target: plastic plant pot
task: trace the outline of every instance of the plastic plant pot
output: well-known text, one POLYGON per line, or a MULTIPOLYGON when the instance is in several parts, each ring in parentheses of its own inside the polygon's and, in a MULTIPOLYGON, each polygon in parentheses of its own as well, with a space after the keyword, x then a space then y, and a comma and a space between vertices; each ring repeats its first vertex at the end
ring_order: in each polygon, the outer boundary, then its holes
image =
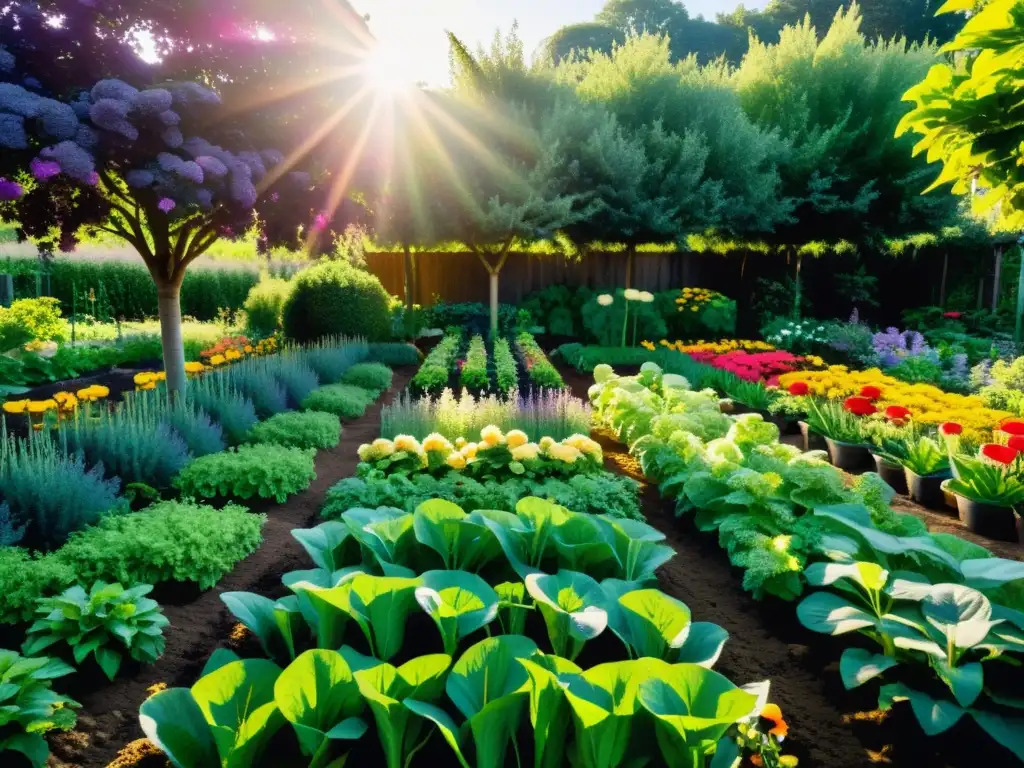
POLYGON ((886 460, 881 456, 872 453, 877 472, 882 479, 899 494, 904 495, 908 495, 908 486, 906 476, 904 469, 901 465, 892 463, 886 460))
POLYGON ((803 421, 799 421, 798 423, 801 434, 803 438, 803 451, 820 450, 827 450, 827 445, 823 436, 813 431, 807 422, 803 421))
POLYGON ((922 506, 934 510, 942 510, 946 505, 942 485, 945 480, 950 479, 950 473, 946 471, 925 476, 919 475, 908 468, 904 468, 906 481, 910 498, 922 506))
POLYGON ((825 437, 831 462, 837 468, 850 473, 859 473, 869 470, 873 464, 872 457, 869 449, 866 445, 842 442, 825 437))
POLYGON ((960 519, 970 531, 984 537, 1000 541, 1014 542, 1018 540, 1018 526, 1016 516, 1012 507, 1004 506, 972 500, 960 494, 955 494, 960 519))

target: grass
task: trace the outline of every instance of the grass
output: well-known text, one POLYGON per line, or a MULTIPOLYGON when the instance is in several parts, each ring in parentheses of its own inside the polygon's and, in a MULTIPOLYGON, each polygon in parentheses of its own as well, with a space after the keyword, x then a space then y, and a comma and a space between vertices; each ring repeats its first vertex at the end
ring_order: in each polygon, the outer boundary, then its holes
MULTIPOLYGON (((208 348, 224 337, 242 334, 244 329, 215 322, 203 322, 185 319, 181 325, 184 342, 199 344, 208 348)), ((76 323, 75 330, 76 342, 114 342, 118 340, 118 331, 116 323, 76 323)), ((146 321, 121 323, 121 339, 125 339, 135 336, 159 336, 160 332, 159 320, 151 319, 146 321)), ((67 339, 71 338, 71 322, 65 321, 67 339)))

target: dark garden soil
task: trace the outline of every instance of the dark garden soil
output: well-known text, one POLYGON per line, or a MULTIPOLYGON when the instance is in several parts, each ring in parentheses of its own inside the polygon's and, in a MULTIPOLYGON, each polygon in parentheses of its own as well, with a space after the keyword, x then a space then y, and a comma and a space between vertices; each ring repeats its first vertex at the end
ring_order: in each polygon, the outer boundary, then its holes
MULTIPOLYGON (((138 710, 152 686, 189 687, 195 682, 211 653, 218 647, 236 647, 245 635, 235 630, 235 622, 219 597, 225 591, 251 591, 273 597, 287 594, 279 579, 284 572, 309 567, 308 557, 289 532, 315 525, 327 490, 342 478, 353 475, 358 463, 356 447, 379 436, 381 407, 404 389, 416 368, 396 368, 392 388, 359 419, 344 425, 341 441, 335 449, 318 453, 316 460, 316 478, 309 488, 281 505, 251 505, 254 510, 268 513, 261 546, 213 588, 187 603, 169 594, 163 608, 170 624, 165 631, 166 652, 157 663, 139 668, 133 675, 120 677, 112 684, 97 680, 89 688, 74 680, 88 680, 90 676, 76 674, 58 683, 69 683, 58 687, 83 704, 75 732, 51 736, 52 765, 97 768, 110 764, 125 745, 143 737, 138 721, 138 710)), ((165 760, 149 758, 138 765, 165 765, 165 760)), ((145 748, 136 747, 138 757, 146 756, 145 748)))
MULTIPOLYGON (((661 590, 685 602, 691 610, 694 620, 716 622, 731 634, 715 669, 738 684, 771 679, 771 700, 780 706, 791 731, 785 749, 800 758, 801 767, 850 768, 877 764, 921 768, 1014 765, 1014 758, 967 719, 940 738, 925 737, 905 704, 887 715, 876 710, 877 687, 863 693, 845 691, 838 675, 838 660, 847 642, 808 632, 796 619, 795 604, 775 599, 756 601, 742 587, 742 571, 730 564, 715 535, 698 532, 687 520, 676 519, 673 504, 660 498, 656 487, 645 483, 637 461, 610 435, 597 432, 593 435, 603 446, 607 470, 632 476, 643 484, 642 503, 648 522, 666 535, 666 541, 678 554, 658 571, 661 590)), ((584 398, 593 378, 563 367, 560 372, 575 395, 584 398)), ((928 511, 906 500, 897 508, 920 515, 931 526, 934 517, 951 527, 958 519, 928 511)), ((996 552, 996 542, 972 538, 996 552)))

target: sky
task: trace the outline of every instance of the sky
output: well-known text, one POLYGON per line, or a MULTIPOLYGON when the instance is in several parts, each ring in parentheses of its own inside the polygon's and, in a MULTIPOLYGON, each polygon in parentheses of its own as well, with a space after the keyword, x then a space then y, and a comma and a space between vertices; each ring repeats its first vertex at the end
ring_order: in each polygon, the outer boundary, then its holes
MULTIPOLYGON (((422 80, 434 86, 448 83, 448 48, 444 30, 451 30, 475 51, 477 42, 489 43, 496 28, 507 30, 517 19, 527 55, 531 55, 545 38, 564 25, 592 20, 604 5, 606 0, 349 0, 360 13, 370 13, 370 30, 389 50, 392 57, 402 59, 394 65, 412 81, 422 80)), ((712 21, 716 13, 733 10, 742 0, 684 0, 684 4, 692 17, 702 14, 712 21)), ((768 0, 743 0, 747 8, 762 8, 768 0)))

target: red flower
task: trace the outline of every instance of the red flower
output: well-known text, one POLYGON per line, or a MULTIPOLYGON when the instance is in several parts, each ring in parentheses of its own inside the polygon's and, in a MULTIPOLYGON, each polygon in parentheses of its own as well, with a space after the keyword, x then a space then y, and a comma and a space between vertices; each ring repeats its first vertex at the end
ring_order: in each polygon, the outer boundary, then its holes
POLYGON ((960 312, 951 311, 943 313, 943 317, 951 319, 960 319, 962 315, 960 312))
POLYGON ((1007 446, 1019 452, 1024 452, 1024 436, 1019 435, 1015 435, 1010 437, 1007 443, 1007 446))
POLYGON ((796 381, 787 388, 790 395, 800 396, 808 394, 809 390, 809 386, 806 382, 800 381, 796 381))
POLYGON ((860 392, 860 397, 873 401, 877 400, 882 396, 882 391, 877 387, 868 385, 862 388, 860 392))
POLYGON ((1004 432, 1011 435, 1024 435, 1024 422, 1020 421, 1008 421, 1001 425, 1000 429, 1004 432))
POLYGON ((905 407, 897 405, 886 407, 885 414, 886 418, 895 421, 901 421, 908 418, 911 414, 910 410, 905 407))
POLYGON ((1019 454, 1018 450, 1009 446, 1005 446, 996 444, 986 444, 981 448, 981 453, 984 457, 1004 465, 1008 465, 1012 464, 1019 454))
POLYGON ((946 422, 940 425, 939 430, 944 436, 951 436, 960 435, 963 431, 963 427, 961 424, 954 422, 946 422))
POLYGON ((847 398, 844 402, 844 408, 851 413, 858 416, 867 416, 876 413, 877 409, 867 397, 853 397, 847 398))

